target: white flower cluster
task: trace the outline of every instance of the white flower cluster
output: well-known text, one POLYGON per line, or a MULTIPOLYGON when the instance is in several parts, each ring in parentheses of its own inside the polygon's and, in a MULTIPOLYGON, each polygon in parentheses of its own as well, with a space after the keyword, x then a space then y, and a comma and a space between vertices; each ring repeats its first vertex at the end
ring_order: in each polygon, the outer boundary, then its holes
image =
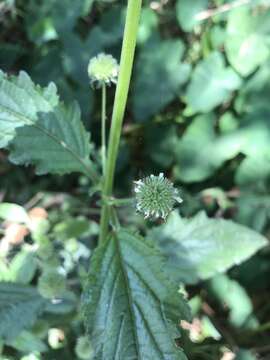
POLYGON ((89 63, 88 68, 88 74, 90 78, 92 84, 97 84, 95 85, 100 86, 103 84, 109 85, 112 83, 116 83, 117 81, 118 74, 119 70, 119 67, 117 62, 111 55, 103 54, 105 53, 101 53, 97 55, 98 56, 92 58, 89 63))

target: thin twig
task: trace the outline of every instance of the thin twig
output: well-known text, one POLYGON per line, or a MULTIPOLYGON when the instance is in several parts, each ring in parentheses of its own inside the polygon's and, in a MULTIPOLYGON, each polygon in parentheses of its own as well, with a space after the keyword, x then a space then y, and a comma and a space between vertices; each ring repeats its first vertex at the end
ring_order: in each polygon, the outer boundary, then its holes
POLYGON ((25 209, 28 210, 35 206, 43 197, 45 195, 41 192, 39 192, 33 196, 24 206, 25 209))
POLYGON ((219 7, 218 8, 205 10, 199 13, 195 16, 195 20, 198 21, 202 21, 219 14, 227 12, 238 7, 246 5, 252 2, 250 1, 252 0, 237 0, 234 2, 225 4, 219 7))

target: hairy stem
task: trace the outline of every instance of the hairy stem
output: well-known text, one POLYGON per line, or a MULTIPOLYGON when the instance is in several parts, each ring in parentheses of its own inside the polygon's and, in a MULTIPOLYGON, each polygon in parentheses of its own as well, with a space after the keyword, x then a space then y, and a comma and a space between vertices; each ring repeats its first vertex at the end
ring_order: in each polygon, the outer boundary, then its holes
MULTIPOLYGON (((107 197, 112 194, 114 175, 117 156, 123 120, 127 99, 133 63, 138 28, 141 9, 142 0, 128 0, 128 4, 124 34, 121 54, 119 76, 117 84, 113 110, 112 121, 109 139, 108 152, 103 189, 103 196, 107 197)), ((108 230, 110 212, 107 204, 105 203, 102 207, 99 242, 103 241, 106 237, 108 230)))
POLYGON ((105 173, 106 163, 106 85, 104 82, 102 85, 102 103, 101 130, 101 149, 102 165, 103 177, 105 173))

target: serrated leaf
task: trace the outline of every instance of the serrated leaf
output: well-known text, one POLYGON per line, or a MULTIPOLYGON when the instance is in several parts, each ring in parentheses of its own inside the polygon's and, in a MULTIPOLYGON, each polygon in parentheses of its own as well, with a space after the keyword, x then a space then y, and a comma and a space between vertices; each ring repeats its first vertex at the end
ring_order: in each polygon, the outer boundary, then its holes
POLYGON ((94 347, 95 355, 94 359, 101 360, 139 360, 161 360, 186 359, 183 353, 175 345, 171 333, 171 322, 177 323, 180 318, 189 318, 189 309, 177 290, 177 286, 171 284, 164 273, 160 253, 148 242, 136 235, 132 234, 125 230, 121 230, 108 238, 95 252, 92 258, 89 276, 83 299, 83 305, 86 324, 94 347))
POLYGON ((24 328, 30 328, 36 320, 39 314, 43 311, 47 301, 40 296, 35 288, 17 283, 0 282, 0 338, 6 339, 10 341, 16 337, 24 328))
POLYGON ((80 111, 77 105, 75 104, 68 108, 59 103, 55 85, 51 84, 45 89, 35 86, 26 73, 21 72, 19 76, 8 78, 2 73, 0 75, 0 149, 7 146, 11 149, 10 160, 16 164, 35 164, 38 174, 52 173, 63 174, 75 171, 83 172, 88 175, 93 173, 89 158, 91 150, 91 145, 89 142, 89 136, 80 120, 80 111))
POLYGON ((47 88, 42 89, 39 87, 34 85, 28 75, 24 72, 20 72, 19 77, 12 77, 8 78, 5 74, 0 71, 0 148, 7 146, 10 141, 14 138, 16 128, 25 125, 30 125, 37 121, 39 112, 47 113, 54 110, 53 109, 58 103, 58 98, 55 85, 51 83, 47 88))
POLYGON ((209 278, 218 273, 225 271, 234 265, 241 263, 267 244, 266 238, 253 230, 231 221, 222 219, 213 219, 209 218, 202 212, 190 219, 182 219, 177 212, 173 212, 169 218, 167 223, 150 231, 148 237, 158 242, 163 252, 168 259, 168 263, 182 281, 186 283, 195 283, 200 280, 209 278))
POLYGON ((194 70, 192 77, 187 89, 186 99, 188 104, 194 112, 209 112, 217 106, 226 101, 228 101, 233 91, 239 88, 241 84, 241 79, 231 67, 225 67, 225 62, 221 53, 217 52, 214 52, 205 59, 199 62, 194 70))
POLYGON ((141 52, 139 53, 137 62, 135 68, 135 74, 134 85, 132 93, 132 110, 136 119, 143 121, 156 114, 160 111, 174 99, 178 95, 182 85, 187 81, 190 71, 190 66, 180 62, 184 52, 184 44, 179 40, 170 40, 162 41, 156 35, 143 45, 141 52))

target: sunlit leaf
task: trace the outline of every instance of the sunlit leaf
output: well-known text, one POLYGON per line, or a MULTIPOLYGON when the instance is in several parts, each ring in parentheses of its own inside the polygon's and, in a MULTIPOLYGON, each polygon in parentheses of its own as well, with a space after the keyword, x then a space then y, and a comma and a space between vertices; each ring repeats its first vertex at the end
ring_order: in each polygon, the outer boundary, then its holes
POLYGON ((182 281, 189 283, 195 283, 200 280, 209 278, 221 272, 225 271, 234 265, 241 263, 267 244, 266 238, 252 230, 229 220, 208 218, 204 213, 197 214, 194 218, 188 219, 184 219, 179 216, 177 212, 173 212, 165 224, 158 227, 150 231, 148 236, 159 244, 163 252, 167 257, 168 263, 182 281))

